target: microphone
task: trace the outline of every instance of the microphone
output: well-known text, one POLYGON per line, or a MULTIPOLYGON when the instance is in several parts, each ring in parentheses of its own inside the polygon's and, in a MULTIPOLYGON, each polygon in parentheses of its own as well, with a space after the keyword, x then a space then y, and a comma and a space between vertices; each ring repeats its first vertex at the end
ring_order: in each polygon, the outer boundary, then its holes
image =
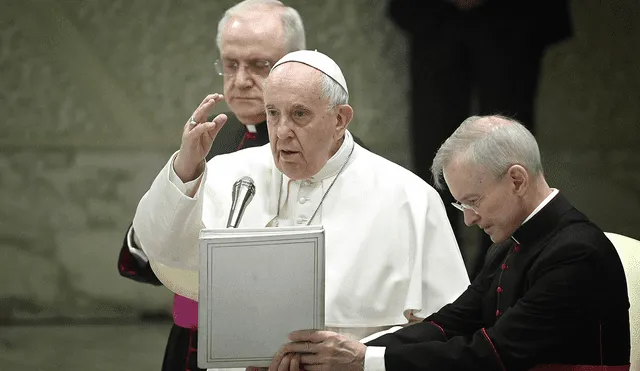
POLYGON ((255 186, 252 178, 245 176, 236 181, 233 186, 232 193, 232 203, 227 224, 227 228, 237 228, 246 208, 251 201, 255 193, 255 186))

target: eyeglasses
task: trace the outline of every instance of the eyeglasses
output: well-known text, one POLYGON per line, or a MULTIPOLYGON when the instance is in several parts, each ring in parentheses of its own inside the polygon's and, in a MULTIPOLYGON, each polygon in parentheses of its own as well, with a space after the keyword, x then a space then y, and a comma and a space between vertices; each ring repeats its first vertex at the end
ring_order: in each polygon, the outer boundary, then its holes
POLYGON ((463 212, 466 210, 470 210, 477 214, 476 208, 478 207, 479 201, 483 198, 481 197, 474 201, 470 204, 457 202, 453 202, 451 203, 454 207, 463 212))
MULTIPOLYGON (((268 75, 273 63, 267 60, 255 59, 244 63, 247 73, 248 73, 254 76, 266 77, 268 75)), ((214 63, 215 71, 221 76, 232 77, 236 75, 241 67, 241 64, 236 61, 217 59, 214 63)))
MULTIPOLYGON (((477 209, 481 200, 486 196, 492 194, 499 187, 493 186, 487 193, 479 197, 472 202, 468 203, 454 202, 451 203, 454 207, 463 212, 466 210, 472 210, 477 216, 478 214, 477 209)), ((509 165, 506 170, 496 177, 496 185, 505 175, 508 171, 513 165, 509 165)))

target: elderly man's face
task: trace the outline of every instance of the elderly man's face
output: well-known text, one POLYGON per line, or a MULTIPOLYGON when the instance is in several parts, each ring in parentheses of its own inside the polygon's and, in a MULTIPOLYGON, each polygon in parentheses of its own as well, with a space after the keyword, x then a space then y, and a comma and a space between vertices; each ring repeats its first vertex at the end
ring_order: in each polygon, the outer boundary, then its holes
POLYGON ((265 120, 263 96, 263 83, 270 70, 271 66, 285 54, 285 42, 281 18, 277 12, 253 11, 238 17, 231 18, 223 28, 220 48, 221 60, 224 71, 224 91, 225 99, 231 110, 243 124, 256 124, 265 120))
POLYGON ((351 118, 351 108, 347 105, 330 108, 328 100, 323 97, 321 87, 322 73, 314 68, 295 62, 288 62, 279 66, 272 71, 265 85, 265 103, 270 143, 274 160, 277 168, 290 178, 294 180, 306 179, 316 174, 339 148, 340 141, 351 118))
POLYGON ((456 200, 464 204, 474 207, 463 211, 465 224, 469 226, 476 224, 488 234, 494 243, 499 243, 508 239, 519 226, 523 220, 522 214, 524 209, 521 200, 514 191, 514 186, 508 173, 504 174, 497 178, 491 173, 486 170, 459 160, 454 160, 443 169, 444 177, 451 193, 456 200))

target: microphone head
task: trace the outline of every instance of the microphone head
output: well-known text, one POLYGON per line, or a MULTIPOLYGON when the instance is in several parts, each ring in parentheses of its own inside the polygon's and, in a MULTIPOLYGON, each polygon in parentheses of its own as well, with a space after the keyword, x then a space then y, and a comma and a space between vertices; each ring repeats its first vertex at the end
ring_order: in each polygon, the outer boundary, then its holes
POLYGON ((250 202, 255 194, 255 187, 253 179, 247 176, 243 176, 234 183, 232 191, 232 203, 227 224, 227 228, 237 228, 247 206, 250 202))
POLYGON ((243 176, 234 183, 233 189, 233 193, 232 196, 234 200, 235 198, 236 200, 237 194, 241 188, 246 188, 246 191, 252 198, 255 193, 255 187, 254 182, 252 178, 248 176, 243 176))
POLYGON ((248 186, 254 187, 254 182, 252 178, 248 176, 244 176, 240 178, 235 182, 236 185, 243 184, 250 185, 248 186))

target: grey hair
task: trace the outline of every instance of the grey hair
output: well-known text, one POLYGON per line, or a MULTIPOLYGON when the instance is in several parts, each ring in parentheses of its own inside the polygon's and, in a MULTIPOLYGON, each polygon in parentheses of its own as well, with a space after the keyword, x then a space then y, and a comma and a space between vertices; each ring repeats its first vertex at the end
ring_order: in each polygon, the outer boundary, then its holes
POLYGON ((472 116, 463 121, 451 136, 444 142, 435 155, 431 168, 435 187, 440 189, 444 189, 443 178, 443 169, 453 160, 461 160, 466 163, 484 168, 497 177, 503 174, 511 166, 517 164, 523 166, 532 176, 536 177, 543 173, 539 148, 534 136, 525 126, 513 119, 497 115, 491 116, 472 116))
POLYGON ((306 37, 303 22, 300 15, 294 8, 285 6, 281 1, 275 0, 245 0, 230 8, 225 12, 218 24, 216 40, 218 50, 221 50, 222 40, 222 32, 229 19, 253 8, 265 6, 281 9, 280 15, 282 22, 285 41, 285 54, 294 51, 306 49, 306 37))
POLYGON ((330 108, 337 105, 348 104, 349 95, 340 84, 326 74, 322 73, 321 87, 322 91, 322 96, 329 101, 330 108))

